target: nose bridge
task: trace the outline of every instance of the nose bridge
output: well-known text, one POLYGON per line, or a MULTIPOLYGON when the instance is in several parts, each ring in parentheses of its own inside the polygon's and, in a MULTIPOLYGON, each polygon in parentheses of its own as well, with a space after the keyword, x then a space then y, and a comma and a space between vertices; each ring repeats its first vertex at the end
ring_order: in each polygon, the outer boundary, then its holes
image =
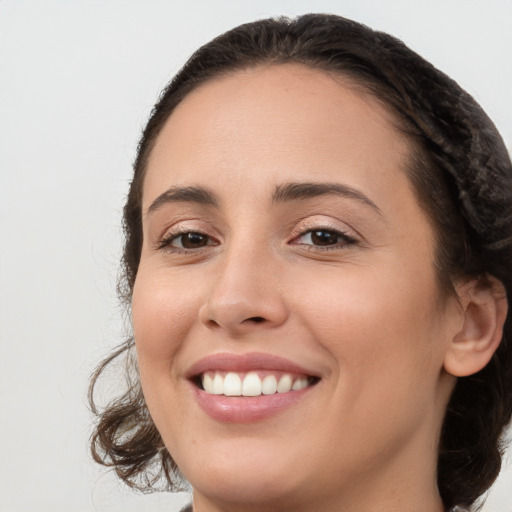
POLYGON ((202 321, 210 327, 221 327, 234 333, 242 333, 255 328, 268 327, 281 325, 285 321, 287 314, 279 283, 279 264, 277 256, 268 243, 259 242, 253 237, 245 237, 229 244, 224 253, 219 259, 216 273, 201 313, 202 321))

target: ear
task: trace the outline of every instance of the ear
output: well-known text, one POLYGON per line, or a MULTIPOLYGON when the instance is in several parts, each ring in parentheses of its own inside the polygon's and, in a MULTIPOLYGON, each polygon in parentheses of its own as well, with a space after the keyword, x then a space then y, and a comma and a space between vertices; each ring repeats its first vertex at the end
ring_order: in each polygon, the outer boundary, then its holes
POLYGON ((501 341, 508 308, 505 288, 501 282, 492 276, 486 275, 456 286, 463 315, 462 326, 450 342, 445 354, 444 367, 447 372, 455 376, 459 377, 472 375, 485 367, 498 347, 501 341))

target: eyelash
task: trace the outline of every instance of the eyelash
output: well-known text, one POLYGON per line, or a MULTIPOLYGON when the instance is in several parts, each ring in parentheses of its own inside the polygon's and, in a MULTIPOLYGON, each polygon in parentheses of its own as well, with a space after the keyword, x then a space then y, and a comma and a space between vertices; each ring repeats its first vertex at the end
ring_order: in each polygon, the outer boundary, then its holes
POLYGON ((325 226, 315 226, 313 227, 309 227, 293 238, 294 245, 300 245, 307 246, 307 251, 319 251, 342 250, 350 246, 358 245, 358 240, 344 232, 340 230, 325 226), (323 246, 321 245, 307 244, 298 242, 298 240, 308 234, 313 235, 313 233, 322 233, 336 236, 340 240, 336 244, 323 246))
POLYGON ((166 233, 162 239, 157 243, 157 249, 177 253, 196 253, 205 248, 218 245, 218 242, 212 237, 198 230, 193 230, 184 228, 166 233), (206 245, 197 248, 175 247, 170 245, 176 240, 186 235, 196 235, 206 237, 207 241, 206 245), (215 243, 207 243, 213 241, 215 243))
MULTIPOLYGON (((358 244, 358 240, 344 232, 340 230, 325 226, 314 226, 303 230, 291 240, 290 244, 307 247, 307 251, 320 251, 341 250, 358 244), (310 243, 304 243, 298 242, 301 238, 309 234, 311 238, 314 233, 321 233, 336 237, 339 241, 336 243, 323 246, 310 243)), ((185 228, 169 232, 157 243, 157 250, 165 250, 169 252, 186 254, 189 253, 197 253, 209 247, 218 245, 218 241, 204 232, 191 230, 185 228), (207 244, 195 248, 177 247, 172 246, 172 243, 185 235, 196 235, 207 238, 207 244)))

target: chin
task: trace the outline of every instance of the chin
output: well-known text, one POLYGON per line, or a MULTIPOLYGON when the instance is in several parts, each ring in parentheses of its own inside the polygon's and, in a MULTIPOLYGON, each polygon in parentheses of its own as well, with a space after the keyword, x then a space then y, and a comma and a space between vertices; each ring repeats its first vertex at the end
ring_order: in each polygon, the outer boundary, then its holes
POLYGON ((267 503, 264 510, 270 510, 275 507, 294 501, 304 492, 307 479, 300 474, 303 465, 294 463, 289 451, 282 461, 276 454, 276 450, 258 448, 252 443, 246 443, 246 449, 237 447, 237 443, 232 442, 229 449, 223 450, 202 450, 203 458, 190 463, 182 463, 184 475, 193 487, 195 495, 200 494, 220 503, 262 507, 267 503), (210 455, 206 456, 209 451, 210 455))

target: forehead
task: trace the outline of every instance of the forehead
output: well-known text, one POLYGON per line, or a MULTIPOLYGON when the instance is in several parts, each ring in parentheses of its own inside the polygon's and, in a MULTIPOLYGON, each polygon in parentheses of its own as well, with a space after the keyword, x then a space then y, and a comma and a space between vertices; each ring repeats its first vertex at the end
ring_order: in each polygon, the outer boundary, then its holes
POLYGON ((358 180, 367 180, 369 185, 386 169, 394 168, 388 179, 405 167, 410 148, 408 141, 396 127, 396 120, 378 99, 366 93, 349 78, 297 64, 269 64, 233 72, 205 83, 187 95, 170 116, 158 137, 149 160, 144 189, 144 204, 166 185, 180 185, 203 179, 222 180, 236 172, 241 179, 258 182, 257 176, 283 181, 311 179, 312 170, 316 173, 315 180, 331 180, 334 166, 350 182, 350 174, 358 173, 358 180), (319 165, 312 169, 312 164, 316 159, 319 165), (322 176, 326 169, 329 176, 322 176))

